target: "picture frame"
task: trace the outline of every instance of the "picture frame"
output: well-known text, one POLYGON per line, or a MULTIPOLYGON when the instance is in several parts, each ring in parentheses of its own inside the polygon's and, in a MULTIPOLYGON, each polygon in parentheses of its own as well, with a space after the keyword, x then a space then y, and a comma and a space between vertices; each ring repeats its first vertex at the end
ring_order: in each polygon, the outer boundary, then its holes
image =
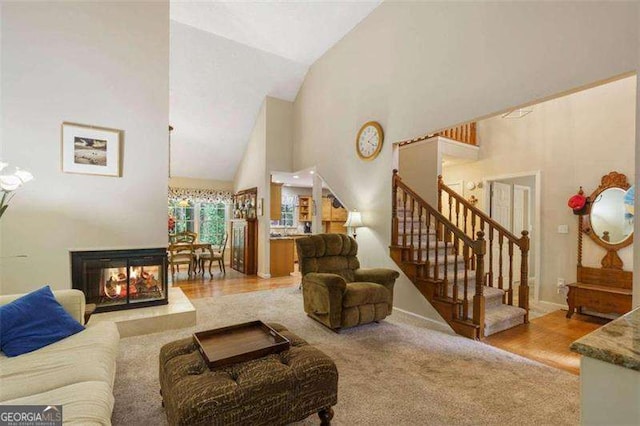
POLYGON ((71 173, 118 177, 122 177, 122 154, 123 130, 68 122, 63 122, 61 128, 61 152, 62 172, 71 173))

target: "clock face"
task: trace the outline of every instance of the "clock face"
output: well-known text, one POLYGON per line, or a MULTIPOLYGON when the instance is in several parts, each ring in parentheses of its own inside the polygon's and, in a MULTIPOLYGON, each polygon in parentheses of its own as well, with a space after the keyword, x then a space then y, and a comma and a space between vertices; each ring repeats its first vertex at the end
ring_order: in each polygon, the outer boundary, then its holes
POLYGON ((372 160, 377 156, 381 149, 383 141, 383 134, 381 126, 376 122, 369 122, 363 125, 358 134, 356 141, 356 147, 358 155, 365 160, 372 160))

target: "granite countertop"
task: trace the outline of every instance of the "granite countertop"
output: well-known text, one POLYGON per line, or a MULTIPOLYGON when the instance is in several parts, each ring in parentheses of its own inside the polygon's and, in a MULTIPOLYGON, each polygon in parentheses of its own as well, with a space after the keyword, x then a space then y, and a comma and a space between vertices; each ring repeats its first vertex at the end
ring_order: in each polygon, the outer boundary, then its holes
POLYGON ((271 236, 270 239, 273 240, 280 240, 295 239, 301 237, 312 235, 313 234, 286 234, 288 235, 275 236, 271 236))
POLYGON ((640 371, 640 308, 638 308, 609 323, 576 341, 570 346, 571 350, 580 354, 586 356, 638 371, 640 371))

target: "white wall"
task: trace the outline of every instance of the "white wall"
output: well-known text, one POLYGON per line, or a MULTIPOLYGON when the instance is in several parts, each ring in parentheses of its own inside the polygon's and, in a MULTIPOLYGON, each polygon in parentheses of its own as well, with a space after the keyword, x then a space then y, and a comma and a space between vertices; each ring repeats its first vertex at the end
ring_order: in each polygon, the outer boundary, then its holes
MULTIPOLYGON (((260 109, 246 149, 239 166, 234 179, 234 187, 236 192, 242 190, 256 187, 258 192, 258 199, 265 197, 269 192, 268 182, 266 178, 267 173, 266 164, 266 152, 267 104, 265 99, 260 109)), ((269 261, 268 245, 269 217, 267 207, 265 215, 258 217, 258 274, 263 274, 268 273, 269 261)))
MULTIPOLYGON (((634 70, 638 67, 638 5, 633 3, 522 3, 384 2, 312 66, 294 105, 294 170, 314 165, 337 195, 349 206, 361 210, 368 227, 359 231, 360 258, 364 266, 395 266, 389 258, 391 203, 392 142, 419 136, 471 119, 491 114, 517 105, 542 99, 564 91, 634 70), (371 162, 359 161, 355 151, 355 137, 360 125, 374 118, 384 126, 386 142, 379 157, 371 162)), ((397 307, 436 318, 436 314, 407 279, 399 279, 395 299, 397 307)))
POLYGON ((293 138, 292 118, 293 112, 293 103, 288 101, 270 97, 267 97, 267 122, 266 127, 267 137, 267 172, 278 171, 284 172, 293 170, 292 158, 293 154, 292 144, 293 138))
POLYGON ((1 262, 0 281, 2 293, 23 292, 48 284, 55 288, 71 288, 69 249, 132 246, 166 246, 166 224, 169 99, 169 4, 164 2, 21 2, 2 2, 1 7, 2 78, 1 84, 3 160, 31 171, 37 179, 25 186, 16 196, 1 221, 3 258, 1 262), (123 174, 121 178, 61 173, 60 144, 61 124, 63 120, 124 130, 123 174), (26 253, 26 259, 11 257, 26 253))
POLYGON ((263 198, 263 216, 258 218, 259 227, 258 232, 258 275, 268 277, 270 273, 270 247, 269 243, 270 225, 269 213, 270 209, 270 171, 291 171, 292 135, 292 103, 290 102, 270 97, 266 97, 260 110, 246 149, 234 179, 234 187, 236 191, 253 187, 258 187, 258 199, 263 198))
POLYGON ((403 146, 399 148, 399 159, 398 170, 403 182, 411 187, 420 196, 434 207, 437 208, 438 189, 437 180, 441 170, 441 155, 439 152, 441 149, 437 138, 403 146))
MULTIPOLYGON (((602 176, 614 170, 626 174, 630 179, 634 177, 636 80, 634 76, 533 106, 532 113, 520 119, 504 119, 499 116, 478 122, 478 135, 481 142, 479 162, 444 168, 443 173, 448 179, 481 181, 485 178, 520 172, 541 171, 541 269, 541 277, 536 277, 540 285, 540 300, 564 303, 567 295, 556 293, 557 278, 564 278, 567 283, 575 281, 577 258, 577 220, 566 204, 569 197, 577 192, 580 185, 588 195, 599 185, 602 176), (557 225, 569 225, 569 234, 558 234, 557 225)), ((605 251, 586 236, 583 245, 583 265, 598 267, 605 251)), ((626 270, 633 270, 632 246, 619 251, 626 270)), ((480 201, 478 207, 488 211, 483 205, 485 188, 473 191, 480 201)))

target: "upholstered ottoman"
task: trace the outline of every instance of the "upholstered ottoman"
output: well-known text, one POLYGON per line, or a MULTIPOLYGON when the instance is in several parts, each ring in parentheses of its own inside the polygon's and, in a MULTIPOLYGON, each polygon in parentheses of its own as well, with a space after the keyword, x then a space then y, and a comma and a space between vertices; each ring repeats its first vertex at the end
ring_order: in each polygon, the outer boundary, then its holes
POLYGON ((160 352, 159 376, 163 401, 169 423, 175 425, 274 425, 285 424, 301 420, 317 412, 324 425, 328 425, 333 415, 331 407, 337 403, 338 372, 334 363, 330 358, 279 324, 268 324, 291 341, 290 349, 280 353, 214 370, 209 370, 191 337, 164 345, 160 352))

